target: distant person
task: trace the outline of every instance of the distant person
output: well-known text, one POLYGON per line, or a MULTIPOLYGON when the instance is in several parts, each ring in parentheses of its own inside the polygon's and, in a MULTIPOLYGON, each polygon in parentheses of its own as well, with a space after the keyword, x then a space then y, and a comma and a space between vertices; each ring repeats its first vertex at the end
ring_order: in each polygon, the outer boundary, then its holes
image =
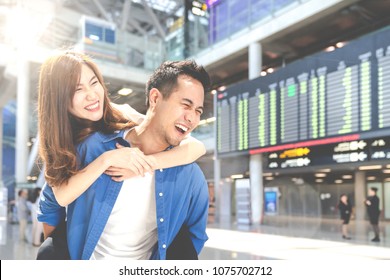
POLYGON ((379 217, 380 213, 379 204, 379 198, 377 195, 377 191, 378 189, 374 187, 371 187, 368 192, 368 197, 365 201, 370 222, 373 228, 375 236, 374 237, 371 241, 374 242, 378 242, 380 241, 379 234, 379 217))
POLYGON ((351 215, 352 207, 348 200, 348 198, 346 194, 342 194, 340 197, 339 203, 338 204, 338 208, 340 213, 340 217, 342 221, 342 238, 345 239, 349 240, 352 238, 348 236, 348 226, 350 219, 351 215))
POLYGON ((26 234, 27 228, 28 220, 30 216, 30 210, 28 206, 27 197, 28 199, 28 194, 27 190, 23 189, 22 189, 18 191, 18 198, 16 204, 18 216, 19 226, 19 240, 28 242, 27 233, 26 234))
POLYGON ((37 216, 38 204, 39 204, 41 189, 40 187, 36 187, 34 190, 33 199, 33 203, 31 208, 32 228, 32 242, 33 246, 39 247, 41 245, 43 237, 43 226, 42 222, 39 222, 37 216))

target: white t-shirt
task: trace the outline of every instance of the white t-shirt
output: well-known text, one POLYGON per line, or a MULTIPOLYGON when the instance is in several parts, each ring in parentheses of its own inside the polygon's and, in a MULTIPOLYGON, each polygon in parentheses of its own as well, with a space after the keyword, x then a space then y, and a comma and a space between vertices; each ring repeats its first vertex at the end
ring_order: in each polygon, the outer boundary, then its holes
POLYGON ((123 184, 108 221, 91 257, 91 259, 112 259, 116 258, 139 259, 149 259, 152 253, 154 246, 157 242, 156 204, 155 201, 155 187, 154 174, 147 173, 144 177, 139 176, 125 180, 123 184))

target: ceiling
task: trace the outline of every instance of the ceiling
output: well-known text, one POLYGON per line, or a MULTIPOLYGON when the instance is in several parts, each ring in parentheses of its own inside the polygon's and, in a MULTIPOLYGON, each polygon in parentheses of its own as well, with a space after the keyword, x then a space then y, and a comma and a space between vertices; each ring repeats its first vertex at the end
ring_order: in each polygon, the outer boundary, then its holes
MULTIPOLYGON (((361 0, 359 1, 348 1, 352 4, 323 16, 312 19, 297 26, 293 26, 283 32, 263 41, 262 46, 263 56, 262 61, 264 69, 271 67, 277 68, 308 55, 324 50, 328 46, 340 41, 347 41, 386 26, 390 25, 390 0, 361 0)), ((134 34, 162 38, 168 34, 168 23, 178 18, 183 12, 182 0, 120 0, 116 1, 108 0, 52 0, 59 4, 79 14, 84 14, 110 21, 134 34)), ((222 85, 227 86, 248 79, 248 51, 245 49, 233 56, 228 57, 214 65, 210 65, 206 67, 211 77, 214 89, 222 85)), ((128 103, 141 112, 145 113, 144 84, 131 84, 127 81, 114 78, 106 77, 106 81, 113 100, 118 103, 128 103), (124 86, 130 86, 134 88, 134 93, 127 97, 118 96, 117 91, 124 86)), ((58 18, 47 29, 40 39, 41 43, 55 48, 64 43, 65 37, 72 44, 69 38, 75 38, 74 34, 77 30, 77 24, 58 18)), ((212 94, 207 94, 205 100, 205 112, 203 118, 213 117, 213 98, 212 94)), ((34 64, 31 68, 31 91, 36 93, 38 66, 34 64)), ((16 2, 9 0, 9 3, 16 2)))

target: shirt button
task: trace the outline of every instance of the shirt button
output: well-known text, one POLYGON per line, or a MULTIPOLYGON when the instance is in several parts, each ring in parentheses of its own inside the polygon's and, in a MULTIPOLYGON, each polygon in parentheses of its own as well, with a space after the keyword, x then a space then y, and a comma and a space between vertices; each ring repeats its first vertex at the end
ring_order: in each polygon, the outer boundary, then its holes
POLYGON ((162 247, 163 248, 165 249, 166 248, 166 244, 163 244, 162 247))
POLYGON ((160 218, 160 222, 163 222, 165 220, 162 218, 160 218))
POLYGON ((159 196, 162 197, 163 195, 162 191, 161 193, 160 191, 159 196))

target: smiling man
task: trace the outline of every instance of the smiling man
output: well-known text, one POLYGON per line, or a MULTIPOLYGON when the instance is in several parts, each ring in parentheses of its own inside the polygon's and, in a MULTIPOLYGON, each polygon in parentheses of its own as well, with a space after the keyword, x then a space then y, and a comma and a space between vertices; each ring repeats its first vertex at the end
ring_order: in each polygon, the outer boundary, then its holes
MULTIPOLYGON (((158 242, 151 258, 163 259, 167 257, 173 259, 191 259, 196 258, 207 239, 206 230, 208 212, 208 187, 203 174, 198 166, 193 164, 171 168, 154 172, 154 176, 141 178, 138 183, 131 183, 139 188, 152 185, 153 194, 140 203, 140 198, 137 199, 138 205, 148 205, 141 214, 151 213, 136 225, 144 229, 147 224, 149 237, 147 242, 158 242)), ((145 121, 124 136, 132 147, 137 147, 147 155, 162 151, 177 145, 198 126, 203 109, 204 96, 210 85, 210 81, 207 72, 193 61, 182 61, 178 62, 164 62, 151 76, 146 86, 146 103, 148 107, 145 121)), ((110 238, 104 238, 104 231, 94 251, 98 257, 102 251, 98 252, 110 238)), ((123 199, 122 205, 126 206, 130 195, 123 199)), ((119 204, 120 198, 114 207, 114 211, 119 204)), ((113 214, 108 221, 110 225, 113 214)))

